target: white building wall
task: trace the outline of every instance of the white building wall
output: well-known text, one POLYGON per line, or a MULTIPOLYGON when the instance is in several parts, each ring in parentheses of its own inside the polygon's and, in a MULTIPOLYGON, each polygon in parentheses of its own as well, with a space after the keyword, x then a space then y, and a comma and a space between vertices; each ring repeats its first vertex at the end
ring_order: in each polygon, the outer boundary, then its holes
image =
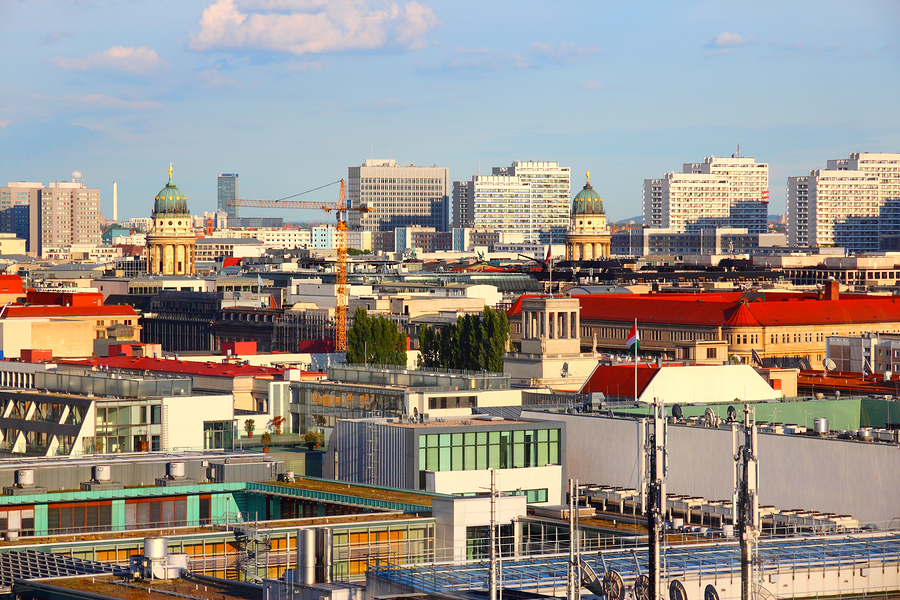
MULTIPOLYGON (((476 527, 491 526, 491 497, 473 497, 471 498, 434 498, 432 502, 432 514, 435 520, 435 546, 438 560, 465 560, 467 547, 466 532, 467 527, 476 527)), ((495 520, 500 523, 508 523, 527 514, 527 504, 524 496, 502 496, 495 501, 495 520)), ((488 490, 491 485, 488 479, 488 490)))
MULTIPOLYGON (((563 471, 561 465, 549 465, 542 467, 534 467, 511 469, 499 469, 495 471, 498 490, 502 492, 512 492, 518 490, 548 489, 547 504, 560 504, 564 503, 563 490, 563 471)), ((490 470, 467 470, 465 471, 442 471, 438 472, 428 471, 426 475, 426 491, 432 493, 453 494, 482 493, 490 488, 490 470)))
POLYGON ((712 366, 667 367, 661 368, 641 395, 638 401, 652 403, 654 398, 659 398, 666 404, 683 403, 722 403, 735 401, 736 397, 743 401, 769 400, 782 397, 782 392, 774 390, 750 365, 716 365, 712 366))
POLYGON ((234 401, 232 395, 216 395, 210 396, 169 397, 162 400, 163 414, 163 427, 167 429, 167 447, 161 449, 167 451, 187 449, 202 449, 204 445, 203 425, 204 421, 232 421, 234 417, 234 401))

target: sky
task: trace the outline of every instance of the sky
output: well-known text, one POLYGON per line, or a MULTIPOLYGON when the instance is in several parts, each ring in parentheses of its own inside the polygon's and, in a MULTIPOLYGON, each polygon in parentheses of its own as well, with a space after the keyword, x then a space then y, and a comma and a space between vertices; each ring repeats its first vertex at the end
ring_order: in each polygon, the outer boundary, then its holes
MULTIPOLYGON (((581 189, 587 169, 612 221, 641 214, 643 179, 681 171, 683 163, 736 153, 770 164, 770 213, 784 212, 786 180, 854 152, 900 152, 900 1, 648 2, 485 0, 0 0, 0 181, 67 181, 77 171, 88 187, 100 188, 103 215, 112 218, 112 181, 118 181, 119 219, 149 216, 156 193, 167 183, 169 164, 193 214, 216 210, 216 174, 239 173, 241 198, 273 201, 346 178, 348 167, 373 157, 449 168, 451 182, 519 160, 558 161, 572 170, 572 196, 581 189)), ((330 220, 324 213, 241 208, 241 216, 281 216, 288 220, 330 220)), ((336 202, 338 190, 333 186, 302 196, 307 201, 336 202)))

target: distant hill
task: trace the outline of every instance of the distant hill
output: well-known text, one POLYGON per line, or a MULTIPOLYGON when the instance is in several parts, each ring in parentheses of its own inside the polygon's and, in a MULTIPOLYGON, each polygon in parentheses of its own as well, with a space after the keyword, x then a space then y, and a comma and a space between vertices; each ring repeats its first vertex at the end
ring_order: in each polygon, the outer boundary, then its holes
POLYGON ((622 226, 629 225, 632 221, 637 225, 643 225, 643 219, 642 214, 638 216, 632 217, 620 220, 611 224, 622 226))

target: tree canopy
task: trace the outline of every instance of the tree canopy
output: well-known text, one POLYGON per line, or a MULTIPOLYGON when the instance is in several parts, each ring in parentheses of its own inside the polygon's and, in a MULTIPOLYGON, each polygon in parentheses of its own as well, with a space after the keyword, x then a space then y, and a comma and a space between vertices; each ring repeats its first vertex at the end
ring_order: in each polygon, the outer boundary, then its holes
POLYGON ((348 329, 346 361, 353 364, 395 365, 405 367, 407 363, 407 337, 397 324, 384 316, 369 317, 366 310, 360 307, 354 313, 352 326, 348 329))
POLYGON ((485 307, 483 316, 472 314, 458 317, 457 322, 438 328, 422 325, 419 330, 420 363, 423 367, 477 371, 503 372, 503 358, 506 350, 509 331, 509 325, 505 311, 485 307))

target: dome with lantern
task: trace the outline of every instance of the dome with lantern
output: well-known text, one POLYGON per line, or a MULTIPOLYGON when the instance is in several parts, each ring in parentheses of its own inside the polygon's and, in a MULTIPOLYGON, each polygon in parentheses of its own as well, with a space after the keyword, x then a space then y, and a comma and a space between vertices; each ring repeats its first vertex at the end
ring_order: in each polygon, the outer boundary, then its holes
POLYGON ((172 179, 172 168, 170 164, 169 173, 169 180, 165 187, 156 194, 153 212, 153 216, 160 215, 182 215, 189 214, 184 194, 174 183, 172 179))

